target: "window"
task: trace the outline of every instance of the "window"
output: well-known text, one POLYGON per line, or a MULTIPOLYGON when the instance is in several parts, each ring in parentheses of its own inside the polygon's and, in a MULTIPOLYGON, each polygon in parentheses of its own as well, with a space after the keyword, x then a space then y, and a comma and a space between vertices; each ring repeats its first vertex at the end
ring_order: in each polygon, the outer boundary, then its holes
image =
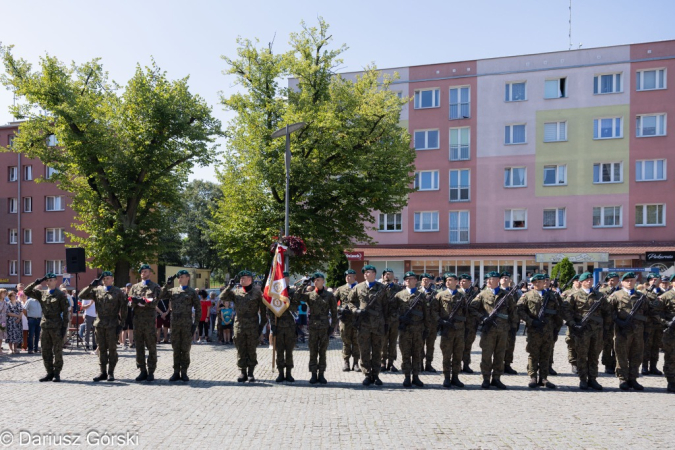
POLYGON ((515 168, 505 168, 504 173, 504 187, 526 187, 526 168, 522 167, 515 168))
POLYGON ((439 189, 439 175, 438 171, 420 171, 415 173, 415 178, 414 185, 415 189, 420 191, 437 190, 439 189))
POLYGON ((31 181, 33 178, 32 169, 32 165, 28 165, 24 166, 24 180, 27 181, 31 181))
POLYGON ((657 114, 655 115, 638 115, 636 118, 636 137, 661 136, 666 135, 666 114, 657 114))
POLYGON ((545 82, 545 88, 544 99, 550 99, 563 98, 567 97, 567 88, 566 78, 557 78, 559 79, 547 80, 545 82))
POLYGON ((23 200, 23 211, 27 213, 32 212, 32 197, 24 197, 23 200))
POLYGON ((593 227, 622 227, 621 214, 622 206, 612 206, 608 207, 593 207, 593 227))
POLYGON ((423 130, 421 131, 414 131, 415 150, 438 149, 439 147, 439 130, 423 130))
POLYGON ((32 230, 30 229, 25 229, 23 230, 24 240, 24 244, 32 244, 32 230))
POLYGON ((505 102, 522 101, 526 100, 526 82, 514 82, 512 83, 507 83, 505 86, 505 102))
POLYGON ((8 212, 11 213, 17 213, 18 211, 18 202, 16 198, 9 198, 8 201, 8 212))
POLYGON ((416 90, 414 94, 414 109, 434 108, 440 106, 440 89, 425 89, 423 90, 416 90))
POLYGON ((505 128, 505 144, 522 144, 526 142, 525 132, 526 124, 521 124, 517 125, 507 125, 505 128))
POLYGON ((32 265, 31 261, 27 260, 24 260, 23 263, 24 272, 23 274, 24 276, 28 276, 32 275, 32 265))
POLYGON ((392 214, 385 214, 381 213, 379 216, 379 220, 378 231, 402 231, 402 216, 400 213, 392 214))
POLYGON ((64 228, 46 228, 46 243, 65 243, 65 237, 64 228))
POLYGON ((616 163, 602 163, 594 164, 593 173, 593 183, 622 183, 622 163, 618 162, 616 163))
POLYGON ((46 211, 60 211, 64 210, 63 196, 46 196, 46 211))
POLYGON ((470 87, 458 87, 456 88, 450 88, 450 98, 449 105, 450 103, 449 119, 461 119, 470 118, 470 87))
POLYGON ((544 173, 543 182, 544 186, 554 186, 565 185, 567 184, 566 175, 566 165, 553 165, 549 166, 544 166, 544 173))
POLYGON ((18 229, 10 229, 9 232, 9 244, 18 244, 18 229))
POLYGON ((665 226, 665 204, 648 204, 646 205, 636 205, 636 213, 635 226, 665 226))
POLYGON ((666 87, 666 69, 655 69, 649 70, 637 71, 636 90, 639 91, 665 89, 666 87))
POLYGON ((18 179, 18 168, 15 166, 11 166, 7 169, 9 169, 8 180, 10 182, 16 182, 18 179))
POLYGON ((46 263, 46 272, 51 272, 57 275, 62 275, 63 271, 65 265, 63 261, 59 260, 47 260, 46 263))
POLYGON ((53 134, 52 134, 48 136, 47 141, 47 146, 53 147, 58 145, 58 141, 55 135, 53 134))
POLYGON ((527 209, 506 209, 505 212, 505 229, 509 230, 522 229, 527 229, 527 209))
POLYGON ((450 128, 450 161, 470 160, 470 127, 464 127, 462 128, 450 128))
POLYGON ((594 139, 602 139, 621 138, 623 137, 622 128, 622 117, 616 118, 610 118, 594 119, 594 139))
POLYGON ((57 173, 56 169, 52 168, 53 167, 46 166, 45 171, 45 178, 47 179, 51 179, 54 174, 57 173))
POLYGON ((418 232, 431 231, 439 231, 438 216, 438 212, 414 212, 414 231, 418 232))
POLYGON ((544 142, 552 142, 567 141, 567 131, 566 122, 553 122, 549 123, 544 123, 544 142))
POLYGON ((622 73, 616 73, 614 74, 610 74, 598 75, 594 77, 594 94, 600 94, 617 93, 622 92, 622 73))
POLYGON ((450 170, 449 202, 455 202, 470 201, 470 169, 462 169, 460 170, 450 170))
POLYGON ((544 209, 543 214, 543 228, 549 229, 556 228, 566 228, 566 208, 556 208, 554 209, 544 209))
POLYGON ((636 181, 661 181, 666 179, 666 159, 658 159, 656 160, 648 160, 636 161, 636 181))
POLYGON ((9 263, 9 275, 15 276, 18 275, 18 261, 14 260, 10 260, 9 263))
POLYGON ((449 214, 449 242, 452 244, 464 244, 469 243, 469 211, 451 211, 449 214))

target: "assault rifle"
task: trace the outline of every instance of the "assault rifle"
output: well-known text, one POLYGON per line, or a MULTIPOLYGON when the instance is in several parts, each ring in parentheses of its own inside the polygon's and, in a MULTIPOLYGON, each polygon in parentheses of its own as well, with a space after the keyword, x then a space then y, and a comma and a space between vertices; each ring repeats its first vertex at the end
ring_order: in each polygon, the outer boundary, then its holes
MULTIPOLYGON (((619 326, 620 334, 625 335, 627 329, 631 329, 634 327, 633 322, 634 317, 636 314, 642 307, 644 303, 647 298, 645 293, 642 293, 638 299, 633 305, 626 319, 622 320, 615 316, 614 322, 619 326)), ((655 286, 651 286, 647 290, 647 292, 652 292, 655 286)))
POLYGON ((404 314, 399 317, 399 324, 398 328, 401 332, 406 331, 408 325, 412 322, 409 316, 415 308, 419 302, 428 292, 419 291, 416 296, 410 304, 409 308, 405 312, 404 314))
POLYGON ((492 312, 486 317, 482 320, 481 325, 482 325, 481 332, 487 334, 491 328, 495 325, 497 317, 498 312, 506 302, 510 298, 514 295, 516 291, 520 290, 525 284, 524 280, 515 287, 510 290, 500 298, 492 312))
MULTIPOLYGON (((360 313, 355 317, 354 324, 357 329, 361 328, 360 327, 361 320, 364 315, 369 314, 371 306, 380 295, 381 295, 379 291, 378 294, 372 297, 368 302, 364 308, 360 310, 360 313)), ((383 284, 385 296, 388 295, 389 286, 383 284)))

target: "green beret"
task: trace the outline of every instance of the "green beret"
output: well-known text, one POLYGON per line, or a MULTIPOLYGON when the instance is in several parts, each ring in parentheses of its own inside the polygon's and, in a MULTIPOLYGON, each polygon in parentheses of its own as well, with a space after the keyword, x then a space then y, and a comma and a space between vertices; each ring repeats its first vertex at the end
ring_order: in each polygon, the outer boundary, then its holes
POLYGON ((664 276, 666 275, 662 276, 661 275, 660 281, 662 282, 666 282, 670 281, 668 276, 664 276))
POLYGON ((618 273, 614 272, 609 272, 606 278, 606 280, 613 278, 619 278, 619 277, 618 273))
POLYGON ((504 271, 500 273, 500 277, 509 277, 509 278, 511 277, 511 273, 507 271, 504 271))
POLYGON ((585 272, 579 276, 579 282, 584 281, 590 278, 593 278, 593 275, 589 272, 585 272))
POLYGON ((180 269, 176 274, 179 278, 182 275, 186 275, 190 276, 190 274, 187 270, 183 269, 180 269))
POLYGON ((418 276, 412 271, 405 272, 404 279, 406 279, 412 277, 413 277, 417 278, 418 276))
POLYGON ((546 279, 544 275, 545 274, 534 274, 530 279, 531 282, 538 281, 543 281, 546 279))
POLYGON ((652 272, 653 273, 651 273, 647 276, 647 280, 655 279, 659 279, 659 275, 656 274, 652 272))
POLYGON ((470 275, 465 273, 466 274, 461 274, 459 277, 460 280, 470 280, 472 279, 470 275))
POLYGON ((428 273, 423 273, 422 275, 421 273, 421 278, 426 278, 434 280, 433 279, 433 277, 428 273))
POLYGON ((495 271, 491 271, 486 274, 486 278, 497 277, 495 278, 500 278, 500 273, 495 271))
POLYGON ((445 281, 449 278, 453 278, 458 279, 457 275, 454 273, 445 273, 443 276, 443 281, 445 281))
POLYGON ((112 272, 110 271, 103 271, 101 275, 103 277, 108 277, 108 276, 112 277, 114 276, 112 272))
POLYGON ((318 278, 325 279, 325 277, 323 273, 319 272, 316 272, 312 275, 312 279, 316 279, 318 278))
POLYGON ((283 277, 290 277, 290 276, 289 272, 285 271, 283 273, 283 277))
POLYGON ((544 279, 550 279, 550 277, 548 273, 543 273, 544 279))
POLYGON ((572 281, 579 280, 580 276, 581 275, 577 274, 573 276, 570 281, 572 281))
POLYGON ((142 264, 139 269, 139 273, 143 270, 147 269, 150 270, 151 270, 151 269, 150 265, 146 264, 142 264))
POLYGON ((370 270, 377 272, 377 270, 375 266, 371 265, 365 265, 362 269, 362 273, 366 273, 364 272, 370 270))
POLYGON ((393 270, 387 267, 383 270, 382 275, 383 275, 388 272, 393 274, 394 272, 393 270))
POLYGON ((670 282, 674 282, 675 280, 675 274, 674 274, 670 276, 669 280, 670 282))
POLYGON ((349 275, 355 275, 356 273, 357 272, 353 269, 350 269, 346 270, 344 274, 346 275, 344 276, 349 275))
POLYGON ((46 273, 45 278, 48 279, 56 279, 57 277, 57 275, 53 273, 49 272, 50 273, 46 273))
POLYGON ((622 281, 626 279, 632 279, 636 278, 636 276, 634 272, 626 272, 621 278, 622 281))
POLYGON ((251 271, 247 270, 243 270, 239 272, 238 275, 240 278, 246 276, 253 277, 253 275, 251 271))

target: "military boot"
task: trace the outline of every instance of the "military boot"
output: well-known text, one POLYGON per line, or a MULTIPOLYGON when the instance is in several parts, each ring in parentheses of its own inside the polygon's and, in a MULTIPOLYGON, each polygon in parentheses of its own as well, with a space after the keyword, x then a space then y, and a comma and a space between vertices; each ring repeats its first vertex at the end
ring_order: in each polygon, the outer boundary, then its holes
POLYGON ((456 387, 462 388, 466 385, 459 380, 457 372, 452 375, 451 382, 451 384, 456 387))
POLYGON ((650 368, 649 373, 653 375, 662 376, 663 374, 657 367, 656 362, 652 362, 650 365, 650 368))
POLYGON ((383 384, 383 383, 380 379, 378 374, 376 374, 372 376, 372 380, 375 385, 378 386, 382 386, 383 384))
POLYGON ((110 381, 115 381, 114 372, 111 368, 108 372, 108 376, 107 380, 110 381))
POLYGON ((349 361, 348 359, 344 361, 344 363, 342 371, 345 372, 349 372, 351 370, 350 366, 349 361))
POLYGON ((556 389, 557 387, 556 385, 546 379, 543 379, 542 382, 544 387, 551 389, 556 389))
POLYGON ((47 373, 45 377, 39 379, 39 382, 45 382, 52 381, 54 377, 54 374, 52 373, 47 373))
POLYGON ((394 366, 394 365, 392 360, 389 360, 388 366, 388 370, 393 373, 396 373, 400 371, 394 366))
POLYGON ((318 383, 317 372, 315 369, 314 371, 310 372, 312 373, 311 377, 309 381, 310 384, 314 384, 318 383))
POLYGON ((412 380, 412 384, 418 387, 424 387, 424 383, 420 380, 419 375, 415 374, 413 374, 412 380))
POLYGON ((370 386, 372 383, 371 377, 368 374, 361 383, 365 386, 370 386))
POLYGON ((411 381, 411 377, 410 373, 406 373, 404 377, 403 386, 406 387, 411 387, 412 385, 411 381))
POLYGON ((528 382, 528 387, 533 389, 538 387, 539 385, 536 377, 531 377, 529 384, 528 382))
POLYGON ((238 382, 243 382, 247 381, 248 377, 245 369, 241 369, 240 375, 237 379, 238 382))
POLYGON ((286 378, 285 376, 286 381, 290 382, 294 382, 295 380, 292 376, 291 371, 293 370, 290 368, 286 368, 286 378))
POLYGON ((431 365, 431 361, 427 361, 427 362, 424 369, 427 372, 435 373, 438 371, 431 365))
POLYGON ((327 384, 327 381, 324 376, 324 371, 322 370, 320 370, 318 376, 318 380, 320 384, 327 384))
POLYGON ((517 375, 518 373, 517 371, 512 368, 510 364, 505 364, 504 369, 504 373, 511 375, 517 375))
POLYGON ((500 379, 500 377, 493 376, 492 380, 490 384, 493 386, 497 387, 499 389, 503 390, 507 389, 507 386, 502 383, 500 379))
POLYGON ((487 376, 483 376, 483 383, 481 384, 481 388, 485 389, 489 389, 491 384, 490 381, 490 377, 489 375, 487 376))
POLYGON ((255 382, 254 372, 254 368, 250 367, 249 366, 248 373, 248 381, 251 382, 255 382))
POLYGON ((589 378, 588 385, 589 386, 593 389, 599 391, 603 389, 603 387, 599 384, 595 378, 589 378))
POLYGON ((385 362, 382 362, 382 363, 380 367, 380 371, 382 372, 386 372, 388 370, 387 366, 385 362))
POLYGON ((630 383, 627 381, 622 381, 619 386, 620 389, 624 391, 626 391, 630 389, 630 383))
POLYGON ((615 374, 615 369, 610 365, 605 365, 605 373, 608 374, 615 374))
POLYGON ((59 382, 61 381, 60 377, 60 373, 59 372, 55 372, 54 375, 52 382, 59 382))
POLYGON ((628 382, 632 388, 637 391, 643 391, 644 389, 644 387, 635 380, 632 380, 628 382))
POLYGON ((169 382, 175 382, 179 380, 180 378, 180 374, 178 371, 174 371, 173 375, 169 378, 169 382))
POLYGON ((278 376, 275 380, 275 382, 279 383, 284 381, 285 379, 284 369, 283 368, 279 368, 278 371, 279 375, 278 376))
POLYGON ((154 381, 154 369, 149 369, 147 377, 147 381, 150 382, 154 381))
POLYGON ((93 381, 96 382, 103 381, 108 379, 107 368, 108 367, 103 366, 102 365, 100 374, 96 377, 93 378, 93 381))
POLYGON ((464 373, 466 373, 471 374, 475 372, 470 368, 469 364, 464 363, 462 369, 460 370, 464 373))
POLYGON ((359 365, 358 359, 354 359, 353 370, 356 372, 360 372, 362 371, 359 365))
POLYGON ((182 369, 181 372, 181 380, 184 382, 189 382, 189 378, 187 374, 187 369, 182 369))
POLYGON ((135 378, 136 383, 137 382, 139 382, 144 381, 148 379, 148 374, 146 370, 147 369, 141 369, 140 375, 135 378))
POLYGON ((554 367, 550 366, 548 371, 548 375, 551 376, 556 376, 559 374, 552 368, 554 367))
POLYGON ((589 382, 585 379, 581 379, 580 381, 579 388, 582 390, 588 390, 589 388, 589 382))
POLYGON ((649 368, 648 363, 643 363, 642 365, 641 374, 646 376, 650 374, 650 372, 649 368))
POLYGON ((675 378, 668 378, 667 391, 667 392, 671 392, 675 393, 675 378))
POLYGON ((444 378, 443 387, 448 388, 452 387, 451 386, 450 373, 448 372, 444 372, 444 378))

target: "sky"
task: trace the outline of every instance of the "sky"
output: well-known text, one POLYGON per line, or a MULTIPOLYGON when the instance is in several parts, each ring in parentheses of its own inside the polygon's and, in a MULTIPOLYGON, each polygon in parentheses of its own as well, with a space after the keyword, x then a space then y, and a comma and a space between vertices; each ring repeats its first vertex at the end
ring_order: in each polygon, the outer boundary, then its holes
MULTIPOLYGON (((98 57, 113 80, 124 85, 138 65, 149 65, 152 57, 172 80, 188 76, 191 91, 203 97, 213 109, 213 114, 226 126, 233 114, 222 109, 219 93, 229 96, 238 90, 234 77, 222 75, 226 65, 220 56, 236 57, 237 36, 260 40, 262 46, 273 40, 275 53, 288 50, 288 35, 301 29, 301 20, 314 27, 320 15, 330 24, 335 49, 344 43, 350 48, 343 54, 343 71, 357 71, 372 63, 381 68, 417 65, 556 51, 569 49, 569 0, 473 0, 461 2, 448 0, 386 1, 375 0, 305 1, 281 2, 277 1, 135 0, 100 1, 64 0, 0 0, 0 43, 14 46, 14 53, 37 66, 40 57, 48 53, 64 61, 82 63, 98 57)), ((675 1, 655 0, 643 3, 630 0, 572 0, 572 48, 587 48, 674 39, 675 1)), ((14 101, 11 93, 0 87, 0 125, 13 120, 7 108, 14 101)), ((215 165, 194 168, 191 178, 215 181, 215 165)))

